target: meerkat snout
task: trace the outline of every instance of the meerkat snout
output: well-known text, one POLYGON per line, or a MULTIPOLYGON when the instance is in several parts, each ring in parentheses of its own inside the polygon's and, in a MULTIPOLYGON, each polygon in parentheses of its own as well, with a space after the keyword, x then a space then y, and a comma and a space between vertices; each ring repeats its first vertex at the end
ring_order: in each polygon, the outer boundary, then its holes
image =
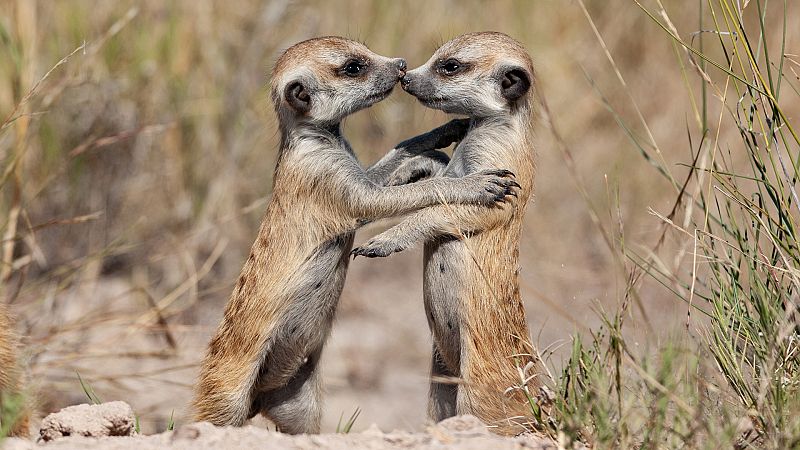
POLYGON ((407 68, 407 62, 402 58, 398 58, 393 61, 398 69, 398 77, 401 81, 404 76, 405 76, 407 68))

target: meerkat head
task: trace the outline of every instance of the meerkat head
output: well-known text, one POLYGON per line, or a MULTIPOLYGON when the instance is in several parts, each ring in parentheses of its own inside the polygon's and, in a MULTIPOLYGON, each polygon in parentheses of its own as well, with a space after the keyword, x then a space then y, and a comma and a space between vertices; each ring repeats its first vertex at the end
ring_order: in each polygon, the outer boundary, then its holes
POLYGON ((521 44, 505 34, 493 32, 481 32, 462 35, 442 45, 424 65, 408 72, 401 81, 402 87, 426 106, 455 114, 461 114, 473 117, 485 117, 517 111, 519 105, 528 105, 533 96, 534 71, 530 56, 521 44))
POLYGON ((337 123, 348 115, 372 105, 388 96, 396 84, 405 73, 406 61, 400 58, 387 58, 374 53, 361 43, 339 37, 322 37, 301 42, 287 49, 278 59, 273 70, 271 84, 271 96, 281 121, 303 121, 322 125, 337 123))

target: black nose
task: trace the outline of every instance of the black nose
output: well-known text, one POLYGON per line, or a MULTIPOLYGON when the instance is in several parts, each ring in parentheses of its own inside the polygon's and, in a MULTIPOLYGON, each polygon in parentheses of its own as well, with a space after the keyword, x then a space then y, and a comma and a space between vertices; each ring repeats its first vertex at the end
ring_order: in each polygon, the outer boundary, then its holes
POLYGON ((404 89, 410 84, 411 80, 408 76, 409 75, 404 75, 400 80, 401 85, 404 89))
POLYGON ((407 68, 407 64, 405 60, 401 58, 399 58, 395 60, 396 65, 398 69, 402 74, 403 76, 405 73, 407 68))

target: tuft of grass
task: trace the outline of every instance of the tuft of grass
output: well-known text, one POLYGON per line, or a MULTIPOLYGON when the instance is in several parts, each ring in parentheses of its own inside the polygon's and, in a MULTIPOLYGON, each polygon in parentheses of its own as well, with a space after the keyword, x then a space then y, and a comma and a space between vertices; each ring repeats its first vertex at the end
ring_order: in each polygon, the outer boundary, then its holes
POLYGON ((92 387, 86 382, 82 378, 79 372, 76 372, 77 377, 81 387, 90 402, 95 405, 103 403, 92 387))
POLYGON ((340 415, 339 420, 337 424, 336 433, 349 434, 361 412, 360 408, 357 407, 346 422, 342 425, 343 411, 340 415))
MULTIPOLYGON (((679 291, 679 298, 691 306, 696 304, 709 320, 700 323, 700 337, 724 379, 724 400, 737 405, 749 423, 748 434, 761 444, 773 448, 790 448, 800 444, 800 366, 798 313, 800 285, 800 251, 797 226, 800 215, 797 184, 800 167, 800 142, 794 122, 784 114, 784 105, 796 102, 800 93, 786 70, 790 58, 786 53, 786 3, 768 8, 769 2, 758 0, 744 5, 728 0, 706 3, 704 11, 710 21, 716 53, 701 53, 678 38, 662 5, 659 9, 660 21, 653 12, 642 9, 685 50, 702 75, 704 89, 699 95, 700 117, 695 130, 705 144, 696 150, 701 157, 687 168, 697 181, 695 194, 677 200, 698 210, 695 214, 687 214, 683 224, 673 225, 677 233, 690 238, 694 250, 689 274, 675 275, 689 288, 679 291), (738 130, 738 142, 722 142, 718 135, 725 126, 738 130), (782 17, 782 27, 774 30, 764 26, 768 13, 782 17), (721 104, 714 118, 709 111, 714 101, 721 104)), ((651 271, 652 276, 663 278, 663 274, 651 271)))
POLYGON ((174 408, 171 412, 167 426, 167 427, 166 431, 172 431, 175 429, 174 412, 174 408))
POLYGON ((14 429, 20 419, 24 416, 27 405, 25 395, 21 393, 4 392, 0 392, 0 444, 14 429))
MULTIPOLYGON (((800 101, 800 80, 789 66, 798 65, 787 48, 787 4, 766 1, 698 0, 697 5, 699 30, 678 31, 662 1, 634 3, 672 43, 692 109, 686 119, 690 160, 675 167, 666 162, 638 106, 633 124, 597 91, 631 143, 678 192, 669 213, 651 212, 663 229, 655 247, 642 250, 626 246, 623 232, 600 228, 612 253, 623 261, 626 278, 618 310, 613 314, 599 312, 603 325, 588 338, 574 337, 570 356, 557 383, 552 419, 538 424, 562 442, 583 442, 599 448, 787 448, 800 447, 800 254, 798 180, 800 176, 800 142, 797 124, 784 112, 785 105, 800 101), (637 297, 643 273, 671 291, 687 310, 685 330, 654 348, 635 351, 623 332, 631 301, 637 297), (766 27, 767 19, 783 27, 766 27)), ((587 11, 583 9, 624 89, 629 88, 587 11)))

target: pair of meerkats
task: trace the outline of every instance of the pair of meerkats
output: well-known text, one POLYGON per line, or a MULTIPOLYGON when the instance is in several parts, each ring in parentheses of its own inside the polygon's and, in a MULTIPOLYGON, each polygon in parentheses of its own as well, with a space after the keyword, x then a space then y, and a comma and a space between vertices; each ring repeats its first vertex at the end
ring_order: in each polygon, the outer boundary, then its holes
POLYGON ((531 403, 542 385, 542 365, 530 342, 519 287, 519 239, 524 210, 532 190, 534 170, 533 135, 536 96, 532 60, 521 44, 502 33, 484 32, 462 35, 441 46, 423 66, 407 72, 405 60, 377 55, 360 43, 337 37, 316 38, 293 45, 278 58, 272 75, 271 95, 280 124, 281 142, 271 203, 202 365, 193 406, 196 419, 220 425, 240 425, 260 412, 287 433, 319 433, 321 413, 321 380, 318 366, 345 280, 350 254, 381 258, 424 241, 424 303, 433 340, 429 417, 436 421, 458 414, 472 413, 501 434, 520 434, 530 422, 531 403), (342 119, 387 97, 397 83, 426 106, 467 117, 401 143, 371 168, 363 170, 340 129, 342 119), (351 251, 355 230, 370 220, 408 214, 401 223, 351 251), (438 150, 458 141, 451 160, 438 150))

